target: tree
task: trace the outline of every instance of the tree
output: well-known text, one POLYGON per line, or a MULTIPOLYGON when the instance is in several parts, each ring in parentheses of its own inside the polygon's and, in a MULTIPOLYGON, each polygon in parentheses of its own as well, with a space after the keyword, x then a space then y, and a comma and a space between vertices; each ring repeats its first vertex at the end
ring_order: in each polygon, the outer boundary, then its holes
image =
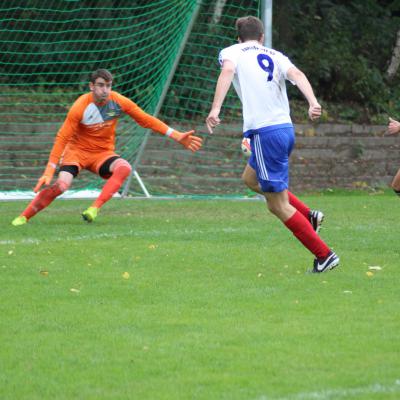
POLYGON ((391 60, 389 66, 387 70, 387 75, 389 82, 393 79, 397 72, 400 65, 400 29, 397 33, 397 38, 396 43, 393 50, 391 60))

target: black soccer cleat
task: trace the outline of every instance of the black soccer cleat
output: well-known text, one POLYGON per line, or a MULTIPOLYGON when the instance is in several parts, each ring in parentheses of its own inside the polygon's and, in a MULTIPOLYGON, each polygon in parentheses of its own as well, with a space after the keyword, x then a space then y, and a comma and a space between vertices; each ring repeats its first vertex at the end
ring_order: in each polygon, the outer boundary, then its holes
POLYGON ((325 259, 316 259, 315 258, 312 272, 315 273, 320 273, 328 271, 333 269, 339 265, 339 261, 340 261, 339 257, 333 252, 331 251, 325 259))
POLYGON ((320 211, 314 210, 310 210, 309 215, 309 220, 314 230, 315 230, 317 234, 321 228, 322 223, 324 219, 324 214, 320 211))

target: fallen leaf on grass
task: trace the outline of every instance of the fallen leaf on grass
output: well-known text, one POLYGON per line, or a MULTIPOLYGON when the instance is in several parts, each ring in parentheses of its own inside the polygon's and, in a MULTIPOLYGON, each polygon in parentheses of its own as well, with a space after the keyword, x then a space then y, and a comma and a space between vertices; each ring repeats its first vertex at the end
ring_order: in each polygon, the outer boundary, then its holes
POLYGON ((130 278, 130 274, 128 272, 124 272, 122 275, 123 279, 129 279, 130 278))
POLYGON ((372 277, 374 275, 373 272, 369 271, 367 271, 366 274, 368 277, 372 277))
POLYGON ((369 266, 368 269, 371 270, 381 270, 383 269, 379 266, 369 266))
POLYGON ((46 270, 42 270, 41 269, 40 274, 44 276, 48 276, 49 272, 46 270))

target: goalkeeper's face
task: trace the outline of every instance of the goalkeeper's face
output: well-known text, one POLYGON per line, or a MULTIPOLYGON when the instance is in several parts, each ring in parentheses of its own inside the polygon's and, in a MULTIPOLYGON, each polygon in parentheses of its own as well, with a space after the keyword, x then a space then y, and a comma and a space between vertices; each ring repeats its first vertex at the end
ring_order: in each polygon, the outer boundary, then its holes
POLYGON ((112 82, 110 81, 106 81, 102 78, 97 78, 95 82, 90 82, 89 87, 90 85, 90 90, 92 91, 95 102, 102 102, 106 100, 109 96, 112 88, 112 82))

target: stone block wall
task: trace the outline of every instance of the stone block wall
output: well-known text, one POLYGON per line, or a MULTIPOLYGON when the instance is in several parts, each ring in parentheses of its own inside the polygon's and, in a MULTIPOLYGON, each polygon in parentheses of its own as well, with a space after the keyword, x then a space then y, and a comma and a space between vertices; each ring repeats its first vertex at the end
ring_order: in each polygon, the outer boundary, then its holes
MULTIPOLYGON (((387 187, 400 165, 400 137, 385 135, 386 126, 378 125, 373 126, 334 124, 296 124, 296 145, 291 157, 291 165, 290 188, 296 191, 311 191, 332 188, 355 189, 387 187)), ((162 187, 166 190, 172 189, 178 193, 209 193, 222 194, 226 193, 237 194, 246 192, 241 180, 241 173, 247 161, 240 152, 241 127, 236 125, 221 125, 212 136, 205 134, 204 126, 198 126, 196 130, 206 139, 202 151, 192 156, 174 144, 169 143, 162 137, 153 134, 148 142, 138 167, 138 171, 146 183, 155 187, 162 187)))
MULTIPOLYGON (((385 136, 386 126, 374 126, 331 124, 296 125, 296 145, 291 157, 291 189, 295 191, 309 191, 332 188, 356 189, 361 188, 383 188, 388 186, 400 165, 400 136, 385 136)), ((180 194, 246 194, 246 189, 241 180, 241 173, 247 161, 240 150, 241 136, 241 126, 224 124, 217 128, 214 135, 207 135, 204 123, 194 128, 204 139, 204 145, 200 152, 193 155, 169 139, 155 133, 150 135, 136 168, 151 193, 180 194)), ((34 130, 38 128, 23 125, 18 135, 10 133, 0 138, 1 154, 0 167, 2 176, 0 190, 10 190, 32 188, 45 165, 49 151, 57 130, 55 126, 44 126, 39 136, 34 130)), ((93 175, 83 173, 73 187, 79 188, 93 181, 93 175)), ((179 125, 169 121, 172 126, 179 128, 179 125)), ((120 121, 131 125, 131 121, 120 121)), ((181 127, 182 132, 189 127, 181 127)))
POLYGON ((291 159, 291 179, 293 187, 299 190, 310 190, 332 188, 344 188, 351 189, 372 187, 381 188, 388 186, 400 165, 400 137, 386 136, 386 126, 377 125, 373 126, 329 124, 320 124, 315 126, 309 125, 296 125, 297 143, 291 159))

